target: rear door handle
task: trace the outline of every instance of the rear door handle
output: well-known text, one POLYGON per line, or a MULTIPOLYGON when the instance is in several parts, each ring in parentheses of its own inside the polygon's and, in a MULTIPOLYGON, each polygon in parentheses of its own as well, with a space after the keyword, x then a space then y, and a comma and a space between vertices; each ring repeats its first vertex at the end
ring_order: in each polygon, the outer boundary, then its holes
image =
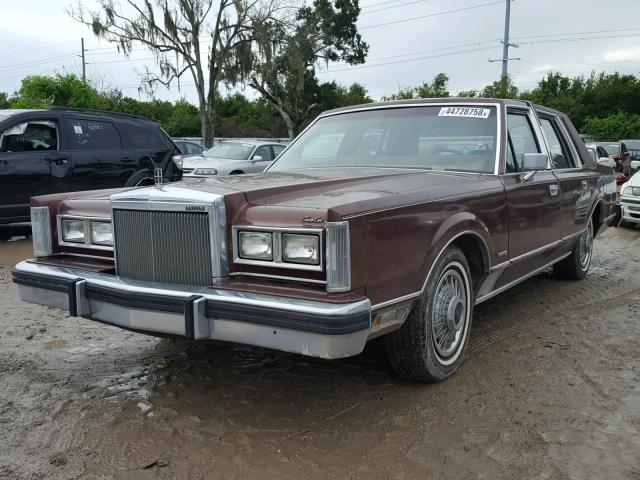
POLYGON ((558 194, 559 190, 559 189, 558 185, 554 184, 550 184, 552 185, 549 185, 549 191, 551 196, 555 196, 558 194))

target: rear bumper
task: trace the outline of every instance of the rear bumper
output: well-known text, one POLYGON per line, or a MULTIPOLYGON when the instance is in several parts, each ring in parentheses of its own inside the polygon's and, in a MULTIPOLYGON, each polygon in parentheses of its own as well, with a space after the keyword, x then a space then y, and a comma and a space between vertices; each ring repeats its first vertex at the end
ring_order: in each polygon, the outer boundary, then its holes
POLYGON ((123 280, 113 275, 45 265, 25 261, 18 264, 13 271, 13 280, 18 286, 21 299, 28 302, 69 310, 69 315, 83 317, 138 332, 164 336, 178 336, 198 340, 219 340, 264 347, 323 358, 340 358, 359 354, 363 349, 371 328, 371 305, 368 299, 347 303, 335 303, 295 299, 268 295, 202 288, 185 290, 185 286, 160 286, 145 282, 123 280))

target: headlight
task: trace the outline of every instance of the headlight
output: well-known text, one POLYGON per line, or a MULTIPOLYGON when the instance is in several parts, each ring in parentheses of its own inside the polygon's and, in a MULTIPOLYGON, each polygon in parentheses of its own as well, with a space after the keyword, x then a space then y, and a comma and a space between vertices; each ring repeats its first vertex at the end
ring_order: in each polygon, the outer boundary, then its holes
POLYGON ((197 175, 217 175, 218 173, 216 169, 212 168, 197 168, 199 169, 195 169, 194 174, 197 175))
POLYGON ((640 196, 640 187, 631 187, 631 194, 634 196, 640 196))
POLYGON ((113 245, 113 235, 112 226, 111 222, 103 222, 91 221, 91 244, 111 246, 113 245))
POLYGON ((85 224, 84 220, 79 220, 63 219, 61 223, 62 227, 62 235, 63 241, 67 242, 76 243, 85 243, 85 224))
POLYGON ((313 265, 319 265, 319 237, 315 235, 282 234, 282 256, 284 261, 290 263, 297 263, 313 265))
POLYGON ((178 169, 182 170, 183 166, 183 158, 184 158, 182 154, 178 154, 171 157, 174 163, 178 169))
POLYGON ((249 259, 271 261, 273 260, 273 237, 271 233, 257 232, 241 231, 238 233, 239 253, 240 258, 249 259))

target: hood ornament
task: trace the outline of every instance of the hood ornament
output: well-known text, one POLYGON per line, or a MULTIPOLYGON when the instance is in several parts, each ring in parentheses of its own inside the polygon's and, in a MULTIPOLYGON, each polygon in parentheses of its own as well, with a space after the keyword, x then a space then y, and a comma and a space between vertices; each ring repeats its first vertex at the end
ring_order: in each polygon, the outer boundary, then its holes
POLYGON ((156 186, 162 185, 163 183, 163 172, 161 168, 155 168, 154 171, 154 182, 156 186))

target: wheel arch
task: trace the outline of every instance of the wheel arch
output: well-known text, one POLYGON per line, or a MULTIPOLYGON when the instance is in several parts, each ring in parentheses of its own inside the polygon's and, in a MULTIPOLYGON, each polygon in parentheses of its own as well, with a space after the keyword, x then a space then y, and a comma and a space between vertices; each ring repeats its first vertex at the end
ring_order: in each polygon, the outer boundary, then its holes
POLYGON ((476 291, 485 275, 489 274, 492 266, 491 261, 490 232, 482 220, 472 213, 464 212, 452 216, 443 223, 432 240, 429 250, 431 254, 427 256, 426 271, 420 291, 424 290, 438 260, 449 247, 456 246, 462 251, 467 259, 471 271, 473 286, 476 291))

